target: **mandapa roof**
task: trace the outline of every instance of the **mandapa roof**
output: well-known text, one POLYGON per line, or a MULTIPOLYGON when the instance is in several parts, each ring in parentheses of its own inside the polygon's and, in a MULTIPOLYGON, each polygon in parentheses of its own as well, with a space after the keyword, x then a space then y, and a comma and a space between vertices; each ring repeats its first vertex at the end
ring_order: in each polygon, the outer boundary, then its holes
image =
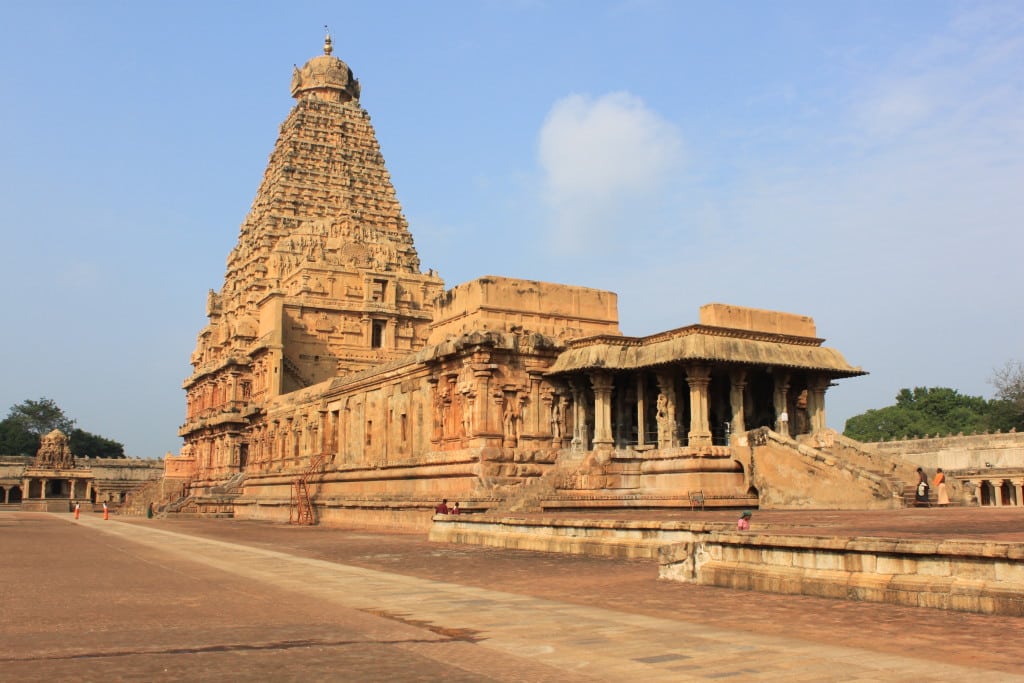
POLYGON ((822 339, 789 336, 694 325, 644 338, 600 336, 570 342, 546 374, 550 375, 590 369, 628 370, 691 361, 704 361, 750 365, 763 365, 820 371, 837 378, 858 376, 868 374, 860 368, 849 365, 840 352, 821 346, 822 339))

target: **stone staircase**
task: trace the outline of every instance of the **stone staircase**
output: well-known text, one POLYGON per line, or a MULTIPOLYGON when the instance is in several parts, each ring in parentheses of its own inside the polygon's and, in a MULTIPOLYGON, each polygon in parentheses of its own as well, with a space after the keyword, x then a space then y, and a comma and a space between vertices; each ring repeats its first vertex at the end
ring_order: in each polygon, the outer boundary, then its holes
POLYGON ((145 516, 151 503, 157 516, 165 516, 171 503, 183 497, 188 488, 188 482, 184 480, 160 478, 148 481, 145 485, 129 493, 124 504, 117 513, 126 516, 145 516))
POLYGON ((210 488, 210 494, 237 494, 241 493, 242 486, 246 477, 246 472, 238 472, 222 484, 210 488))

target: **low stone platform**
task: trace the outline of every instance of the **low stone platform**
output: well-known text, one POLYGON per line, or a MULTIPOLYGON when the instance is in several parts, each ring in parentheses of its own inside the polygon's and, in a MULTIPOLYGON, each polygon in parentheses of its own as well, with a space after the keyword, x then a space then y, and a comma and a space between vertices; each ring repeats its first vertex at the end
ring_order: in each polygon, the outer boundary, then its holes
POLYGON ((0 571, 9 587, 0 634, 6 648, 0 659, 5 680, 153 681, 158 680, 328 680, 470 683, 640 681, 673 683, 716 680, 772 683, 801 681, 904 682, 971 680, 1024 681, 1019 669, 1024 619, 791 595, 774 595, 658 580, 656 563, 428 542, 421 534, 227 520, 80 517, 17 512, 0 514, 0 529, 7 551, 0 556, 0 571))
POLYGON ((435 516, 429 538, 433 541, 478 544, 504 548, 623 558, 659 558, 661 579, 785 594, 799 594, 993 614, 1024 616, 1024 508, 933 508, 889 511, 757 511, 753 532, 735 532, 735 512, 705 511, 670 516, 661 511, 632 511, 629 515, 593 512, 584 517, 552 514, 499 517, 487 515, 435 516))

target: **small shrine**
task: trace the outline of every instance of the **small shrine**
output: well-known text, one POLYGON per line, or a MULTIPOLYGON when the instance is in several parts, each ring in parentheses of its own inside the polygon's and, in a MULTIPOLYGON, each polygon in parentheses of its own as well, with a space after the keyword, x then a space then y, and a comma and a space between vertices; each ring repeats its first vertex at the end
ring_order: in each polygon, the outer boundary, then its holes
POLYGON ((88 467, 77 467, 75 457, 71 450, 68 436, 61 431, 56 429, 40 438, 40 446, 33 461, 24 471, 22 489, 24 493, 21 505, 22 510, 61 512, 69 510, 75 502, 95 502, 92 470, 88 467))

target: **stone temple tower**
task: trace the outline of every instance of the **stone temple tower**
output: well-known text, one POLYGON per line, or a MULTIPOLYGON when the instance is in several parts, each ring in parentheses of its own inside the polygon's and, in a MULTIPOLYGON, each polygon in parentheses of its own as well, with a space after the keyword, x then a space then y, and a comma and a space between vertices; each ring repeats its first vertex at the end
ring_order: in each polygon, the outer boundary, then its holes
POLYGON ((245 453, 238 436, 268 400, 327 380, 373 367, 416 351, 425 344, 435 299, 445 286, 434 273, 420 273, 419 259, 367 113, 359 103, 360 87, 350 68, 333 54, 329 34, 322 53, 294 70, 290 92, 297 102, 283 124, 251 209, 241 227, 238 242, 229 254, 223 287, 207 296, 208 325, 200 332, 192 358, 193 374, 183 383, 187 394, 187 418, 179 432, 186 442, 184 450, 202 460, 228 449, 235 464, 244 464, 245 453))

